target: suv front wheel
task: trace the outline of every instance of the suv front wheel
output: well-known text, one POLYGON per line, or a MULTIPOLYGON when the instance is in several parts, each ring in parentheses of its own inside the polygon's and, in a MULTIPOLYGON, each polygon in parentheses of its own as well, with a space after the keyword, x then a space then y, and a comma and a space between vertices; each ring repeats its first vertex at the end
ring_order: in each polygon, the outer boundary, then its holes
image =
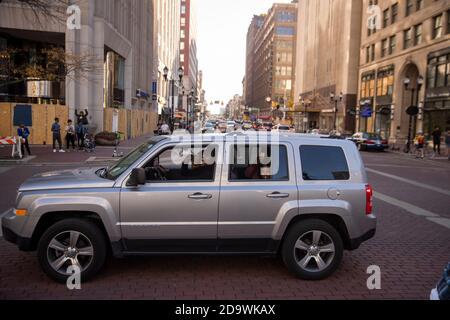
POLYGON ((299 222, 292 226, 289 230, 284 241, 282 249, 282 258, 288 269, 301 278, 307 280, 320 280, 328 277, 337 269, 342 259, 343 253, 343 243, 341 237, 335 228, 326 222, 321 220, 314 220, 312 219, 299 222))
POLYGON ((107 247, 103 232, 93 223, 80 219, 68 219, 57 222, 44 232, 38 244, 38 257, 41 267, 48 276, 59 282, 66 282, 68 277, 78 268, 81 273, 81 280, 84 281, 90 278, 98 272, 105 262, 107 247), (69 268, 72 266, 77 268, 69 268))

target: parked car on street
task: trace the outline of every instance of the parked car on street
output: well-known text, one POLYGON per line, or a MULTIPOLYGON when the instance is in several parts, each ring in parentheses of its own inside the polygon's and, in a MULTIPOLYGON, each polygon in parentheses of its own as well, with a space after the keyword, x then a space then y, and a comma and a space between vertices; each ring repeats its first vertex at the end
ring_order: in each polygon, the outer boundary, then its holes
POLYGON ((388 148, 389 148, 387 140, 382 138, 381 135, 375 133, 359 132, 353 135, 349 140, 353 141, 357 146, 359 151, 367 151, 372 150, 383 151, 388 148))
POLYGON ((58 171, 35 175, 20 186, 14 207, 2 219, 3 237, 25 251, 36 251, 40 265, 47 275, 56 281, 65 282, 71 273, 69 268, 78 267, 84 282, 100 271, 109 252, 116 257, 177 254, 253 254, 281 256, 288 269, 299 278, 310 280, 325 279, 339 267, 344 250, 355 250, 365 241, 373 237, 376 229, 376 217, 372 211, 372 191, 359 153, 353 143, 347 140, 329 139, 323 136, 279 135, 277 140, 263 140, 258 133, 235 133, 229 134, 170 136, 153 137, 109 168, 99 168, 58 171))
POLYGON ((278 124, 280 125, 275 125, 272 129, 273 132, 286 133, 292 132, 291 127, 287 126, 289 125, 284 125, 278 124))

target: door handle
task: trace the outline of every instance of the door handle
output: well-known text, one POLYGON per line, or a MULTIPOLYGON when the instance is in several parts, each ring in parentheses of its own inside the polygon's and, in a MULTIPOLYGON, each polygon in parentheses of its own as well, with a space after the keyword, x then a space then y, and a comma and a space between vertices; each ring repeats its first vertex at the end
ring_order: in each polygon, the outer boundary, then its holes
POLYGON ((267 195, 266 197, 268 198, 275 199, 287 198, 291 195, 287 193, 274 192, 272 193, 267 195))
POLYGON ((211 197, 213 196, 209 194, 195 193, 196 194, 189 195, 188 198, 194 200, 205 200, 213 198, 211 197))

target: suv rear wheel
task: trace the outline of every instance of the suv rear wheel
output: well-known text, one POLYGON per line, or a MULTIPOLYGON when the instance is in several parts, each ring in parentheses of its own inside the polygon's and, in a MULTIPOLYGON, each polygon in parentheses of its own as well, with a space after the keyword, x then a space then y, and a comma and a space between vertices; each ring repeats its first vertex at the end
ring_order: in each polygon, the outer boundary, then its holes
POLYGON ((301 278, 307 280, 321 280, 331 275, 338 267, 342 259, 343 253, 343 243, 341 237, 335 228, 326 222, 321 220, 314 220, 312 219, 299 222, 292 226, 289 230, 284 241, 282 249, 282 258, 288 269, 301 278))
POLYGON ((104 264, 107 251, 106 241, 102 231, 94 223, 79 219, 68 219, 56 223, 46 230, 42 236, 38 244, 38 257, 41 267, 48 276, 59 282, 66 282, 68 277, 74 273, 69 268, 71 265, 80 268, 82 281, 89 279, 99 271, 104 264))

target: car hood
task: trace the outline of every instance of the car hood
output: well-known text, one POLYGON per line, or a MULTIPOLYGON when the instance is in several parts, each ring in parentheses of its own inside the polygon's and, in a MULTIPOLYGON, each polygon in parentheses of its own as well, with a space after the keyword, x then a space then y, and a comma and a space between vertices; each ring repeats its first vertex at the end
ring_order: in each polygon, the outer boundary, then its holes
POLYGON ((76 169, 56 171, 47 172, 35 175, 27 180, 20 186, 19 191, 53 190, 56 189, 69 189, 92 188, 104 188, 113 187, 115 181, 104 179, 99 177, 94 173, 101 168, 84 168, 82 169, 76 169))

